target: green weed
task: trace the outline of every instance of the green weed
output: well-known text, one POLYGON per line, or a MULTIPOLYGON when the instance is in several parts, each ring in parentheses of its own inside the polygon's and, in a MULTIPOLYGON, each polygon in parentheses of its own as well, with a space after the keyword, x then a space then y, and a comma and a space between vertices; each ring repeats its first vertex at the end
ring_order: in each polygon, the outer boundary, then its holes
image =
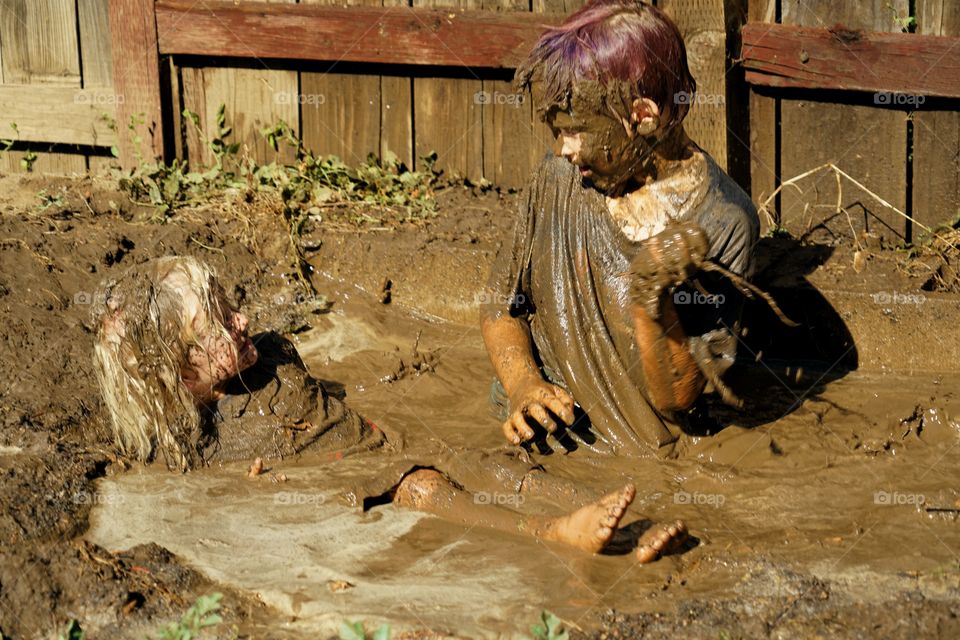
POLYGON ((156 640, 193 640, 200 637, 204 629, 222 624, 222 618, 218 613, 222 596, 221 592, 199 597, 196 601, 183 615, 179 623, 171 623, 165 628, 160 630, 156 640))
POLYGON ((535 640, 568 640, 568 633, 559 617, 544 609, 541 614, 541 619, 539 623, 532 626, 531 631, 535 640))
MULTIPOLYGON (((362 622, 342 622, 339 632, 339 640, 368 640, 362 622)), ((391 635, 390 625, 384 624, 375 631, 369 638, 369 640, 389 640, 391 635)))

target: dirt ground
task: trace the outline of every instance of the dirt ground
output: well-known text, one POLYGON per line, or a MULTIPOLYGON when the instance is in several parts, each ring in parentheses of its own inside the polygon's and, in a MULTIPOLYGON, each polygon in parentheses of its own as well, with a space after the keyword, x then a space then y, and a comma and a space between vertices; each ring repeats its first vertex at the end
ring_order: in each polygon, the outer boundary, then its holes
MULTIPOLYGON (((960 631, 959 469, 953 460, 960 439, 956 294, 930 290, 930 269, 904 270, 901 255, 872 238, 863 263, 850 244, 816 233, 803 243, 788 239, 763 240, 758 280, 803 328, 787 332, 761 303, 749 309, 747 350, 756 357, 742 367, 735 387, 749 403, 742 414, 711 404, 717 427, 686 439, 677 460, 639 465, 620 461, 603 468, 546 457, 542 463, 552 473, 613 483, 633 478, 650 517, 683 517, 691 524, 696 547, 639 572, 622 557, 575 558, 568 566, 529 546, 473 530, 466 538, 478 545, 477 563, 543 562, 543 574, 524 592, 530 608, 555 611, 579 637, 956 637, 960 631)), ((0 179, 0 360, 7 371, 0 407, 0 638, 54 638, 74 618, 95 638, 142 637, 179 616, 199 594, 224 592, 223 637, 305 637, 278 631, 289 616, 233 580, 218 580, 151 541, 117 552, 86 540, 92 511, 106 506, 96 483, 134 473, 113 455, 92 373, 90 308, 100 282, 154 256, 193 255, 212 264, 251 317, 252 326, 298 335, 304 359, 321 378, 337 381, 363 415, 414 431, 419 423, 448 424, 438 437, 486 446, 497 444, 496 421, 480 414, 491 373, 475 327, 477 294, 519 196, 452 187, 439 191, 439 216, 429 220, 358 225, 333 213, 308 228, 304 238, 315 273, 316 295, 295 286, 287 231, 272 202, 234 197, 158 220, 104 179, 6 176, 0 179), (393 329, 410 346, 417 339, 434 366, 412 371, 416 354, 368 341, 351 348, 359 333, 329 329, 337 317, 360 318, 378 332, 393 329), (392 302, 381 303, 387 280, 392 302), (322 326, 326 340, 312 339, 322 326)), ((403 625, 408 636, 474 635, 427 621, 403 625)), ((492 635, 516 636, 535 619, 498 624, 492 635)), ((427 524, 440 540, 464 537, 454 526, 427 524)))

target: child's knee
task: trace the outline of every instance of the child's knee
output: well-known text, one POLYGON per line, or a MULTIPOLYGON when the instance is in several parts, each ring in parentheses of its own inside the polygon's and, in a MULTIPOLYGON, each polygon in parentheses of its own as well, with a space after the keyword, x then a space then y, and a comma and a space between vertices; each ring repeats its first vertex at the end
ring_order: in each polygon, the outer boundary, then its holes
POLYGON ((423 468, 406 475, 401 481, 397 488, 394 498, 395 503, 402 506, 421 508, 434 502, 439 492, 449 491, 451 487, 442 474, 432 469, 423 468))

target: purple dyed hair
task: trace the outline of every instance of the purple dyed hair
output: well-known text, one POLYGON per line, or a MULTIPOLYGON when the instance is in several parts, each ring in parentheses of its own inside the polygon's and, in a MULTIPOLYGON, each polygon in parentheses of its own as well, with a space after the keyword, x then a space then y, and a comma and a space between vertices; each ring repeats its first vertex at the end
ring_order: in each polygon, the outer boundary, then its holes
MULTIPOLYGON (((537 107, 540 118, 545 118, 551 108, 568 109, 573 83, 582 80, 594 80, 605 86, 614 81, 626 82, 634 95, 620 96, 621 100, 645 97, 652 99, 663 111, 670 110, 669 126, 676 126, 684 119, 689 109, 690 99, 677 100, 678 94, 684 93, 691 99, 696 89, 696 83, 688 68, 685 45, 677 27, 661 10, 638 0, 593 0, 572 14, 559 26, 548 30, 541 36, 525 62, 517 69, 515 82, 522 91, 538 81, 543 83, 543 102, 537 107)), ((629 104, 611 105, 622 117, 629 117, 629 104)))

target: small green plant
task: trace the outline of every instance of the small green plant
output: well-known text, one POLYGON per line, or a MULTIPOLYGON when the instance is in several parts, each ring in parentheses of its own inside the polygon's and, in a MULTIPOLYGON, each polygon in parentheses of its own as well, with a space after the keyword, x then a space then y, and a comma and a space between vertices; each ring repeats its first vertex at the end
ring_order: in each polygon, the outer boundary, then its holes
POLYGON ((183 615, 179 623, 171 623, 165 628, 160 630, 156 640, 193 640, 202 636, 203 630, 221 624, 222 620, 221 616, 216 612, 220 610, 220 602, 223 597, 221 593, 215 593, 199 597, 196 601, 183 615))
MULTIPOLYGON (((24 151, 24 155, 20 161, 20 165, 23 170, 27 172, 31 172, 34 164, 39 156, 29 148, 24 151)), ((7 139, 0 139, 0 157, 12 148, 17 141, 13 138, 7 139)), ((10 126, 18 139, 20 134, 19 129, 16 123, 11 122, 10 126)))
MULTIPOLYGON (((342 622, 339 632, 339 640, 368 640, 362 622, 342 622)), ((370 638, 370 640, 389 640, 391 636, 390 625, 384 624, 376 630, 370 638)))
POLYGON ((41 189, 37 195, 40 202, 37 206, 38 210, 43 211, 53 207, 61 207, 64 203, 63 193, 52 194, 52 195, 47 193, 46 189, 41 189))
POLYGON ((535 640, 568 640, 568 633, 559 617, 544 609, 541 614, 541 619, 539 623, 532 626, 531 631, 535 640))
POLYGON ((58 634, 58 640, 84 640, 84 633, 78 621, 72 618, 68 624, 64 634, 58 634))
POLYGON ((893 22, 899 27, 903 33, 915 33, 917 26, 916 16, 910 15, 901 18, 897 10, 891 3, 887 3, 885 7, 893 13, 893 22))

